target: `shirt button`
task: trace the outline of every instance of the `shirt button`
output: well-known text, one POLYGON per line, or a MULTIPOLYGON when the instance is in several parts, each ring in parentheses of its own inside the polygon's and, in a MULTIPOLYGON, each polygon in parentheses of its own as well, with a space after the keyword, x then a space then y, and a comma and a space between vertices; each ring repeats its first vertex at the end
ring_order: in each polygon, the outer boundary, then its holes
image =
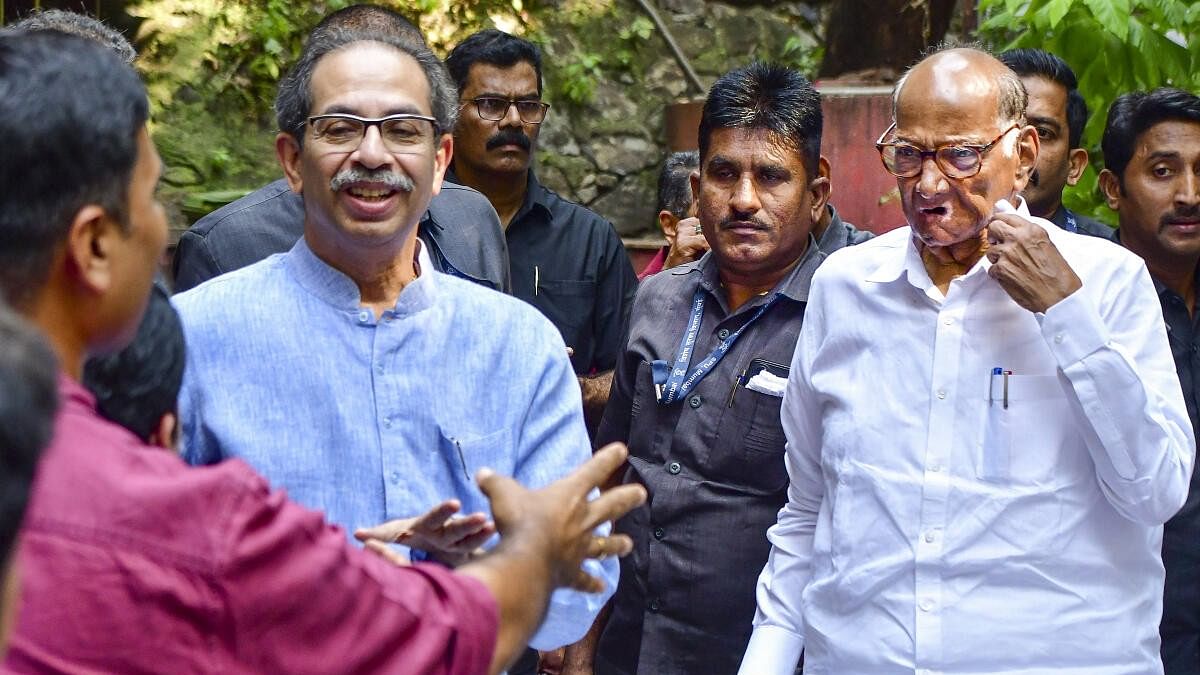
POLYGON ((668 470, 671 474, 675 475, 680 473, 681 469, 680 463, 676 462, 671 462, 668 466, 668 470))
POLYGON ((690 407, 694 409, 698 409, 702 404, 702 398, 697 395, 689 398, 688 403, 690 407))
POLYGON ((364 310, 359 313, 358 318, 359 323, 367 323, 370 319, 370 313, 364 310))
POLYGON ((921 611, 928 612, 932 610, 934 606, 933 600, 926 599, 922 599, 919 603, 919 607, 921 611))
POLYGON ((936 393, 938 399, 945 399, 947 394, 945 390, 943 389, 939 389, 936 393))
POLYGON ((390 475, 391 482, 394 484, 398 484, 400 481, 400 473, 397 471, 393 471, 390 475))
POLYGON ((932 543, 936 540, 936 535, 933 531, 929 531, 924 535, 924 539, 926 543, 932 543))
POLYGON ((665 536, 665 532, 663 528, 655 528, 653 535, 657 540, 661 540, 665 536))
POLYGON ((1054 338, 1054 342, 1057 344, 1061 344, 1063 342, 1064 338, 1062 334, 1060 333, 1061 334, 1056 334, 1054 338))
POLYGON ((942 470, 942 466, 940 464, 934 463, 929 468, 930 471, 934 473, 938 473, 942 470))
POLYGON ((943 324, 946 326, 950 326, 954 324, 953 318, 948 317, 944 319, 943 320, 943 324))
POLYGON ((390 429, 392 426, 392 419, 389 417, 385 417, 382 422, 384 427, 390 429))
POLYGON ((660 608, 660 603, 658 599, 652 599, 649 603, 648 607, 651 612, 658 612, 660 608))
POLYGON ((382 362, 376 364, 376 372, 380 374, 382 374, 385 372, 385 368, 382 362))
POLYGON ((724 341, 729 337, 730 333, 729 329, 720 329, 717 334, 718 339, 724 341))

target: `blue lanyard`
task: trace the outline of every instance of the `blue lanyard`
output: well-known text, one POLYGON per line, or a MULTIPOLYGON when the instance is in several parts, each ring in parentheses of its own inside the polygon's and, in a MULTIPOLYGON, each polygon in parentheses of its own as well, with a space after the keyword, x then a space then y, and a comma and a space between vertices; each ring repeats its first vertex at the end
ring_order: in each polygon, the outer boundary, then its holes
POLYGON ((1064 229, 1069 232, 1078 233, 1078 228, 1076 219, 1070 211, 1066 211, 1066 217, 1064 229))
POLYGON ((651 363, 653 381, 655 385, 658 403, 662 405, 670 405, 686 396, 719 362, 732 347, 743 331, 763 315, 780 297, 778 292, 760 307, 750 319, 725 339, 689 373, 688 370, 699 333, 707 294, 699 287, 694 294, 691 314, 685 334, 679 346, 673 369, 665 360, 656 360, 651 363))

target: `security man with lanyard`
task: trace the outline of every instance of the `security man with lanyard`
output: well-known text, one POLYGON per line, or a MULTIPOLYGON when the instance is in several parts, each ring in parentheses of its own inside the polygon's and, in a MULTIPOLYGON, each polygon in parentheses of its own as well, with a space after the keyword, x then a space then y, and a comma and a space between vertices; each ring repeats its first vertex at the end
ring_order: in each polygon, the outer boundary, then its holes
POLYGON ((631 330, 617 364, 614 385, 598 434, 598 442, 627 441, 631 451, 623 482, 645 484, 651 499, 616 524, 635 541, 606 621, 603 613, 583 643, 568 651, 565 673, 623 674, 734 673, 750 635, 756 577, 770 550, 765 534, 785 500, 784 438, 779 412, 791 356, 799 333, 812 274, 830 252, 867 237, 835 217, 821 228, 830 192, 829 163, 820 156, 822 116, 818 94, 804 77, 789 69, 759 63, 730 72, 715 82, 706 102, 700 127, 700 174, 691 177, 699 218, 681 221, 679 227, 700 227, 712 248, 703 258, 646 279, 638 290, 631 316, 631 330))

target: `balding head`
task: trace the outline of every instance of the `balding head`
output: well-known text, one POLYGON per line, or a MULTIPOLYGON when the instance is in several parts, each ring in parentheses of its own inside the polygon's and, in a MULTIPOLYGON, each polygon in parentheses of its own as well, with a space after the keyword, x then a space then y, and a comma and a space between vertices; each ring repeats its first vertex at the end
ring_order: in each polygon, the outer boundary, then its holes
POLYGON ((1027 100, 1027 95, 1019 77, 999 60, 982 50, 971 48, 954 48, 937 52, 920 61, 907 71, 897 83, 893 95, 893 119, 900 123, 902 98, 916 96, 935 97, 935 101, 955 111, 961 112, 963 106, 990 105, 996 112, 998 125, 1006 126, 1013 123, 1023 124, 1027 100))

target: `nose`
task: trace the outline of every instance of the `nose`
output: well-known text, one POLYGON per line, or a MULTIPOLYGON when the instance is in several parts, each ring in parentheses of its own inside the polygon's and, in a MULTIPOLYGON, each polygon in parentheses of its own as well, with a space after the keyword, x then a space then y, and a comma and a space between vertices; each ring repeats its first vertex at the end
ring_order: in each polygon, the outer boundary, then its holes
POLYGON ((351 159, 367 169, 376 169, 391 163, 394 159, 392 155, 387 149, 383 142, 379 125, 374 124, 367 127, 358 147, 351 155, 351 159))
POLYGON ((1195 171, 1185 171, 1180 174, 1181 178, 1174 198, 1176 205, 1188 208, 1193 209, 1200 204, 1200 175, 1195 171))
POLYGON ((946 177, 936 163, 933 157, 926 157, 922 158, 921 171, 916 177, 917 181, 916 189, 920 196, 928 198, 944 192, 948 186, 946 177))
POLYGON ((761 203, 752 176, 748 171, 736 184, 730 197, 730 207, 736 214, 752 215, 761 209, 761 203))
POLYGON ((515 103, 509 102, 504 115, 498 124, 501 128, 520 127, 524 124, 520 117, 515 103))

